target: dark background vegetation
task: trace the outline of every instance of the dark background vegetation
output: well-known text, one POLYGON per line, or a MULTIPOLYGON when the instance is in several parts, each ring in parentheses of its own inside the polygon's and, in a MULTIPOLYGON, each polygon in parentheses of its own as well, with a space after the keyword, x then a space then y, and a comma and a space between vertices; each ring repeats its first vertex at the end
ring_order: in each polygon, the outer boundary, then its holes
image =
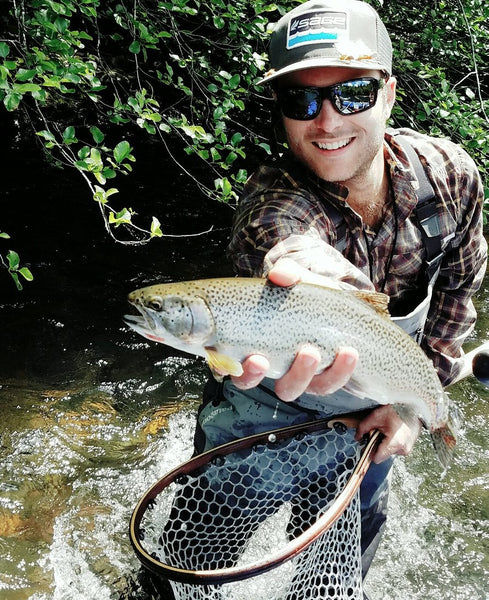
MULTIPOLYGON (((86 224, 91 236, 105 236, 110 244, 122 243, 134 249, 156 237, 193 234, 228 225, 242 184, 255 165, 277 150, 268 89, 255 86, 266 65, 268 26, 298 2, 271 3, 264 0, 177 0, 172 2, 128 0, 0 0, 0 114, 2 121, 2 214, 0 221, 0 259, 3 266, 2 285, 8 285, 8 271, 19 288, 35 275, 35 245, 43 243, 43 230, 53 237, 86 224), (49 188, 50 206, 45 205, 49 188)), ((392 123, 447 137, 463 145, 477 162, 485 183, 489 174, 488 103, 489 6, 485 0, 372 1, 391 34, 395 50, 394 66, 399 83, 399 96, 392 123)), ((60 257, 76 250, 76 245, 66 244, 60 257)))

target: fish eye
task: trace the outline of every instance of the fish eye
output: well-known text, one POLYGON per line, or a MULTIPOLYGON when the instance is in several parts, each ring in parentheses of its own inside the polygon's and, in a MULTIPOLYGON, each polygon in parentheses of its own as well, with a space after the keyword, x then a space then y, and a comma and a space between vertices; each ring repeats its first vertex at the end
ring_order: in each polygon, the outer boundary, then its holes
POLYGON ((146 306, 151 309, 155 311, 161 311, 162 309, 163 303, 161 297, 157 296, 151 296, 146 302, 146 306))

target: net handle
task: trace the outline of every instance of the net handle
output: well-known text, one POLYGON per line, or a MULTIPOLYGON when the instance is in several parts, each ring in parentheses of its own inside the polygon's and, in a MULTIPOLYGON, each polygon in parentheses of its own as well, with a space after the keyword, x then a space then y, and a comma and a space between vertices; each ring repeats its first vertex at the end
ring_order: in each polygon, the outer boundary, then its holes
POLYGON ((246 565, 210 570, 189 570, 172 567, 163 563, 148 553, 141 545, 138 534, 144 513, 161 491, 181 475, 187 475, 215 459, 239 450, 248 448, 258 443, 273 443, 299 435, 330 429, 345 428, 355 428, 369 411, 363 411, 328 418, 257 434, 227 443, 192 458, 169 472, 149 489, 140 500, 133 512, 130 522, 130 540, 137 557, 144 566, 154 573, 165 578, 186 583, 203 584, 207 585, 228 583, 246 579, 267 571, 293 558, 303 551, 334 524, 345 510, 357 491, 371 463, 372 457, 382 435, 377 429, 371 432, 357 464, 346 485, 330 507, 308 529, 285 545, 281 550, 272 556, 246 565))

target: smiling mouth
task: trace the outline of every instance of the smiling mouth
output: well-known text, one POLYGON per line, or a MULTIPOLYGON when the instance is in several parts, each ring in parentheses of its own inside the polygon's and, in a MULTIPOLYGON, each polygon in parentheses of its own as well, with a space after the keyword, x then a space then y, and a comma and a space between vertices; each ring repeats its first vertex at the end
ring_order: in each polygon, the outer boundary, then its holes
POLYGON ((313 142, 313 144, 322 150, 327 150, 331 151, 333 150, 337 150, 346 146, 350 144, 353 138, 343 139, 343 140, 328 142, 313 142))

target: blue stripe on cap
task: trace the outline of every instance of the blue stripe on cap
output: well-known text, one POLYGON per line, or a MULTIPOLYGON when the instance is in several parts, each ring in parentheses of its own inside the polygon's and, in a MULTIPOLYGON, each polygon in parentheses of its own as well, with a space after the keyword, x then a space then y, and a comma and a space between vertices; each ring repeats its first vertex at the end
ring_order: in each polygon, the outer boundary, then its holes
POLYGON ((291 48, 299 44, 316 42, 338 40, 338 33, 333 33, 319 32, 314 34, 310 33, 303 35, 299 35, 288 39, 287 47, 291 48))

